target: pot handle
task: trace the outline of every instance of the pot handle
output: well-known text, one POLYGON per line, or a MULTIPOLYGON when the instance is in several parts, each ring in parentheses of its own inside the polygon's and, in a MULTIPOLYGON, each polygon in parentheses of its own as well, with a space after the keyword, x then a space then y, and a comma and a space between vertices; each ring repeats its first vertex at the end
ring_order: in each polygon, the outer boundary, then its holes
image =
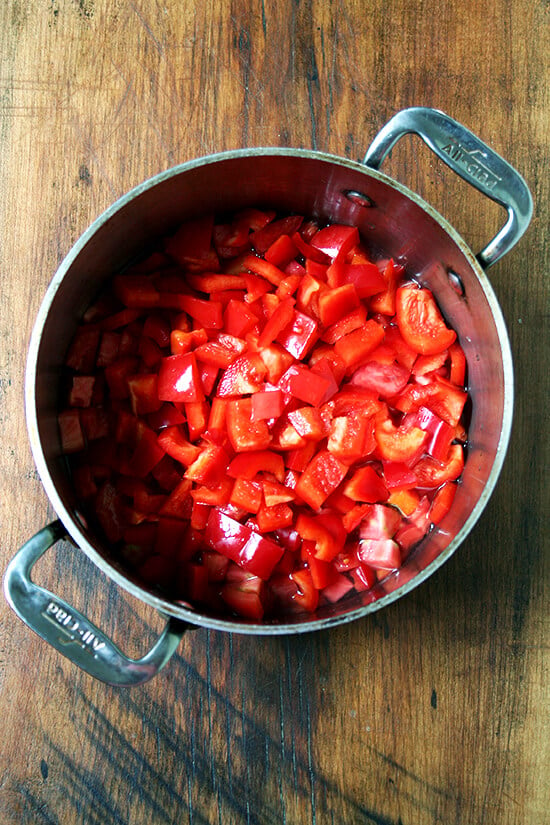
POLYGON ((488 197, 504 207, 508 213, 507 221, 490 243, 476 256, 479 263, 485 269, 494 264, 516 244, 526 230, 531 219, 533 208, 532 198, 526 183, 519 173, 495 152, 465 127, 441 111, 423 107, 413 107, 398 112, 378 133, 365 155, 363 162, 372 169, 378 169, 397 141, 407 134, 415 134, 422 138, 431 150, 458 175, 488 197))
POLYGON ((166 626, 153 648, 142 659, 134 660, 125 656, 101 631, 76 609, 45 589, 33 583, 30 576, 32 568, 42 555, 54 544, 68 535, 60 521, 56 521, 41 530, 23 545, 7 567, 4 578, 4 590, 7 601, 17 615, 34 631, 57 650, 93 677, 114 686, 128 687, 142 684, 156 675, 173 655, 188 625, 180 620, 169 618, 166 626))

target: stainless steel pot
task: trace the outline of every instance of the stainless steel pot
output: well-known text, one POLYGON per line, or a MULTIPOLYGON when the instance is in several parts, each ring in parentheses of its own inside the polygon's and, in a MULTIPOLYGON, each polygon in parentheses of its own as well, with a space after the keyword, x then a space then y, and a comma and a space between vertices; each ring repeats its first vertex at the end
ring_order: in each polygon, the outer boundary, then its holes
POLYGON ((185 163, 150 179, 121 198, 92 224, 62 262, 44 297, 31 338, 26 377, 26 411, 31 448, 42 482, 59 518, 24 544, 8 567, 3 581, 7 600, 18 615, 50 644, 98 679, 117 685, 137 684, 151 678, 170 658, 186 629, 195 625, 248 634, 282 634, 316 630, 361 618, 393 602, 425 580, 451 556, 475 524, 490 497, 503 464, 511 427, 513 404, 513 370, 509 343, 501 311, 485 272, 517 242, 529 224, 532 212, 531 196, 521 176, 468 130, 438 110, 414 108, 399 112, 379 133, 365 156, 363 164, 313 151, 271 148, 225 152, 185 163), (60 447, 56 421, 60 369, 77 324, 104 281, 181 222, 200 213, 233 211, 248 205, 258 205, 357 225, 370 248, 403 263, 411 274, 433 290, 448 321, 457 331, 466 356, 472 411, 465 468, 452 509, 399 570, 381 584, 376 601, 361 592, 337 604, 320 608, 313 616, 293 617, 284 622, 258 623, 212 617, 170 601, 137 583, 118 563, 104 542, 90 532, 81 518, 60 447), (53 543, 68 535, 113 581, 167 616, 167 625, 154 648, 141 660, 130 660, 77 610, 31 581, 32 566, 53 543), (456 173, 507 210, 508 220, 488 246, 476 257, 455 230, 420 197, 377 170, 396 141, 407 133, 416 133, 456 173))

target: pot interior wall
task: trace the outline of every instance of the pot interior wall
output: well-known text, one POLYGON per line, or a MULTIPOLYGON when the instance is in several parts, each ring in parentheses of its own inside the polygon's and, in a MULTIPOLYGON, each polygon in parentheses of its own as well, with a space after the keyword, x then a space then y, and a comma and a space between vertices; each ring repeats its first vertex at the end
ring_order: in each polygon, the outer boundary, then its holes
MULTIPOLYGON (((412 579, 421 580, 427 566, 437 559, 435 566, 450 554, 473 525, 493 487, 495 458, 505 449, 511 413, 511 381, 507 340, 499 309, 487 279, 462 241, 435 213, 404 188, 356 163, 306 152, 260 150, 255 153, 233 153, 184 165, 142 185, 113 206, 86 232, 62 264, 47 293, 34 333, 28 367, 27 413, 32 450, 47 493, 74 540, 124 586, 126 575, 97 539, 84 528, 75 513, 74 493, 60 451, 56 420, 60 372, 68 345, 82 314, 107 278, 150 249, 159 237, 172 231, 181 221, 206 212, 227 213, 251 204, 357 225, 368 247, 377 257, 391 257, 406 266, 408 273, 432 288, 449 323, 457 330, 467 358, 472 410, 466 466, 453 509, 439 527, 430 534, 402 570, 384 583, 385 593, 394 593, 412 579), (361 205, 349 191, 363 194, 368 205, 361 205), (451 283, 449 273, 463 285, 457 292, 451 283)), ((327 609, 319 618, 352 612, 361 607, 365 596, 360 594, 342 604, 327 609)), ((151 594, 141 589, 139 595, 148 602, 151 594)))

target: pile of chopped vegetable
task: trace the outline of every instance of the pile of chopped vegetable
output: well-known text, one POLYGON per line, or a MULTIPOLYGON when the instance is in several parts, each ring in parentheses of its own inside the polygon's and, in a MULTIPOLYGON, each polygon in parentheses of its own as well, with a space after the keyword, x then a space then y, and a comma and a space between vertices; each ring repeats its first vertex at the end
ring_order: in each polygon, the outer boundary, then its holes
POLYGON ((274 620, 341 600, 355 591, 370 591, 376 583, 400 567, 411 550, 449 511, 464 464, 465 357, 455 332, 447 326, 429 289, 417 285, 394 260, 371 261, 356 227, 250 208, 225 218, 203 217, 184 223, 146 259, 115 276, 84 316, 66 356, 66 389, 59 418, 60 434, 81 508, 129 570, 147 586, 156 586, 169 598, 215 614, 274 620))

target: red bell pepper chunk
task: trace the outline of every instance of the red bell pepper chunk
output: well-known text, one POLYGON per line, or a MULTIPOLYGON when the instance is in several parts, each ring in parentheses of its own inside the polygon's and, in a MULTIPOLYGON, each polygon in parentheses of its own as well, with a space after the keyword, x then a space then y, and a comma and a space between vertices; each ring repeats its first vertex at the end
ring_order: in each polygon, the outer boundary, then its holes
POLYGON ((159 443, 165 452, 185 467, 189 466, 196 460, 200 453, 200 447, 189 442, 184 436, 182 431, 179 426, 168 426, 159 433, 157 437, 159 443))
MULTIPOLYGON (((455 429, 441 419, 429 409, 425 407, 420 407, 416 414, 412 415, 411 421, 413 425, 420 428, 428 433, 428 439, 426 445, 426 452, 440 462, 444 462, 449 452, 450 447, 455 437, 455 429)), ((405 421, 409 418, 406 416, 405 421)))
POLYGON ((296 521, 296 529, 303 539, 315 542, 315 557, 326 562, 330 561, 343 550, 346 538, 346 532, 338 515, 327 513, 321 515, 311 516, 300 512, 296 521))
POLYGON ((227 452, 222 446, 208 444, 201 448, 201 451, 193 463, 189 465, 184 475, 187 478, 197 482, 206 483, 214 480, 226 472, 229 459, 227 452))
POLYGON ((283 548, 275 542, 265 538, 260 534, 218 510, 212 510, 204 534, 204 539, 208 546, 232 560, 245 570, 264 580, 268 579, 273 569, 283 554, 283 548))
POLYGON ((464 468, 464 455, 462 446, 459 444, 452 444, 445 461, 441 462, 437 461, 430 456, 426 456, 420 459, 414 467, 414 471, 418 481, 418 486, 422 488, 436 488, 448 481, 454 481, 460 476, 464 468))
POLYGON ((261 578, 254 576, 238 582, 229 582, 224 585, 221 590, 221 596, 224 602, 238 615, 253 621, 261 621, 264 614, 265 585, 261 578))
MULTIPOLYGON (((355 371, 350 379, 350 383, 355 386, 360 386, 373 391, 381 397, 391 397, 399 394, 406 386, 410 377, 410 370, 395 361, 389 364, 381 363, 376 360, 369 360, 355 371)), ((370 355, 375 359, 379 348, 370 355)))
POLYGON ((189 437, 190 441, 195 441, 204 434, 208 427, 210 409, 207 400, 192 402, 184 402, 184 407, 189 437))
POLYGON ((432 501, 429 513, 430 521, 435 525, 439 524, 450 509, 457 491, 457 485, 452 482, 446 482, 438 489, 432 501))
MULTIPOLYGON (((186 281, 188 285, 197 291, 209 294, 235 290, 246 290, 246 279, 243 275, 213 273, 197 275, 189 272, 186 276, 186 281)), ((216 299, 220 300, 218 294, 216 299)))
POLYGON ((265 500, 258 511, 256 518, 259 529, 262 533, 271 532, 292 525, 294 518, 294 514, 292 508, 284 502, 270 506, 266 505, 265 500))
POLYGON ((236 477, 230 497, 230 503, 248 512, 256 514, 262 505, 263 499, 263 494, 261 485, 253 481, 243 478, 236 477))
POLYGON ((355 264, 348 264, 342 263, 339 267, 339 261, 332 265, 338 267, 337 282, 335 285, 340 286, 344 284, 353 284, 360 299, 364 299, 382 292, 385 288, 385 281, 377 266, 371 263, 355 264))
POLYGON ((283 269, 298 255, 298 250, 291 237, 287 234, 283 234, 278 237, 268 248, 265 252, 265 259, 276 266, 283 269))
POLYGON ((365 458, 375 449, 376 444, 374 440, 374 423, 373 418, 359 412, 350 411, 347 415, 334 417, 331 422, 327 448, 335 457, 346 464, 350 464, 365 458))
POLYGON ((353 331, 338 339, 335 344, 335 349, 337 353, 342 359, 348 369, 355 369, 367 360, 371 352, 380 344, 384 337, 384 330, 374 319, 369 319, 363 326, 353 331))
POLYGON ((158 376, 158 391, 159 399, 163 401, 186 402, 193 402, 202 401, 204 397, 200 375, 194 353, 184 353, 179 355, 168 356, 162 359, 158 376))
POLYGON ((163 457, 166 453, 158 441, 156 433, 152 430, 143 422, 139 420, 137 430, 137 442, 133 452, 128 460, 127 469, 129 473, 139 478, 143 478, 150 473, 163 457))
POLYGON ((267 369, 266 379, 271 385, 276 385, 279 380, 288 367, 293 363, 294 359, 292 355, 284 349, 278 343, 274 343, 262 349, 259 353, 267 369))
POLYGON ((370 503, 382 502, 387 500, 388 496, 388 492, 383 480, 372 465, 367 465, 358 468, 346 483, 343 490, 344 494, 353 500, 370 503))
POLYGON ((466 363, 465 353, 459 343, 456 341, 449 347, 450 365, 450 369, 449 380, 454 384, 463 389, 465 383, 466 363))
POLYGON ((291 236, 293 242, 297 247, 299 252, 306 260, 310 260, 327 265, 330 263, 330 257, 323 251, 313 246, 305 240, 299 232, 295 232, 291 236))
POLYGON ((170 343, 170 336, 171 328, 167 316, 160 313, 152 313, 147 315, 143 325, 143 335, 153 339, 161 348, 168 347, 170 343))
POLYGON ((135 415, 141 416, 156 412, 161 408, 162 402, 158 396, 158 378, 155 372, 150 374, 139 374, 131 376, 128 380, 128 385, 132 409, 135 415))
POLYGON ((201 345, 207 343, 208 337, 205 329, 202 328, 190 331, 177 328, 172 330, 170 337, 170 347, 172 355, 177 355, 191 352, 196 349, 201 345))
POLYGON ((250 352, 241 356, 234 361, 223 373, 218 384, 217 393, 220 397, 253 394, 262 387, 267 370, 265 365, 260 355, 254 352, 250 352))
POLYGON ((389 259, 383 268, 382 273, 385 283, 385 289, 370 299, 370 308, 372 312, 378 312, 388 316, 395 316, 395 308, 397 285, 404 271, 403 266, 395 264, 393 260, 389 259))
POLYGON ((399 489, 411 489, 417 486, 417 479, 413 470, 405 462, 383 461, 383 474, 385 484, 388 490, 399 489))
POLYGON ((114 363, 117 359, 119 355, 121 336, 121 334, 113 331, 105 331, 102 333, 96 361, 96 366, 102 368, 114 363))
POLYGON ((328 344, 334 344, 338 341, 356 330, 362 329, 365 325, 367 321, 367 311, 363 303, 361 305, 335 323, 321 331, 320 338, 328 344))
POLYGON ((438 308, 432 293, 429 289, 419 287, 415 284, 408 284, 399 288, 396 293, 396 320, 403 337, 412 349, 421 354, 431 355, 441 352, 449 347, 456 339, 456 332, 447 326, 438 308))
POLYGON ((347 474, 348 467, 336 458, 327 450, 320 450, 313 458, 304 471, 296 487, 296 492, 304 502, 310 505, 316 511, 321 507, 328 497, 339 485, 347 474))
POLYGON ((397 569, 401 566, 401 555, 398 543, 392 539, 366 539, 360 541, 358 555, 361 561, 376 569, 391 571, 397 569))
POLYGON ((250 398, 232 399, 228 400, 226 411, 227 434, 235 452, 246 452, 266 449, 271 441, 271 435, 264 420, 252 421, 252 402, 250 398))
POLYGON ((291 321, 294 317, 294 299, 289 297, 279 303, 267 321, 258 338, 258 346, 262 348, 272 343, 282 331, 291 321))
POLYGON ((165 246, 165 251, 185 268, 191 268, 195 270, 215 270, 219 268, 217 257, 212 246, 214 219, 211 215, 184 222, 170 239, 169 238, 165 246))
POLYGON ((425 450, 428 438, 427 433, 419 427, 412 425, 409 421, 405 422, 398 427, 394 426, 390 418, 379 417, 376 422, 374 435, 380 455, 383 460, 408 463, 410 467, 418 460, 425 450))
POLYGON ((319 601, 319 592, 315 587, 310 571, 306 568, 292 572, 291 577, 297 586, 298 590, 294 598, 295 603, 301 608, 308 612, 314 612, 318 605, 319 601))
POLYGON ((255 392, 252 396, 252 420, 269 419, 274 419, 281 416, 285 408, 285 395, 282 390, 276 388, 268 390, 263 390, 255 392))
POLYGON ((201 344, 195 348, 194 353, 197 361, 214 366, 220 369, 226 369, 246 350, 246 343, 242 339, 226 334, 220 334, 216 340, 212 340, 201 344))
POLYGON ((252 312, 244 301, 233 300, 227 303, 224 314, 223 325, 225 332, 238 338, 242 338, 256 326, 258 319, 254 312, 252 312))
POLYGON ((382 504, 373 504, 362 521, 359 528, 359 534, 361 539, 373 539, 380 540, 393 537, 402 523, 402 519, 399 513, 392 507, 382 504))
POLYGON ((156 412, 150 413, 146 416, 147 422, 152 429, 159 431, 167 427, 170 427, 185 423, 185 417, 181 411, 175 405, 170 402, 163 402, 156 412))
POLYGON ((321 321, 324 326, 329 326, 339 321, 355 309, 359 307, 360 303, 356 289, 353 284, 346 284, 322 292, 319 297, 319 313, 321 321))
POLYGON ((66 454, 75 453, 84 450, 85 443, 80 420, 80 413, 78 409, 67 409, 58 414, 58 423, 62 449, 66 454))
POLYGON ((127 356, 120 359, 106 367, 104 372, 110 395, 112 399, 123 400, 129 396, 128 378, 135 373, 138 367, 138 359, 133 356, 127 356))
POLYGON ((325 398, 328 390, 332 388, 332 384, 329 379, 299 364, 294 364, 287 370, 281 378, 278 383, 279 388, 285 392, 305 402, 314 406, 320 405, 325 398))
POLYGON ((321 229, 313 236, 310 243, 313 247, 322 251, 332 259, 339 257, 344 257, 359 241, 359 233, 356 226, 349 226, 336 224, 332 224, 321 229))
POLYGON ((323 418, 319 410, 315 407, 302 407, 288 413, 288 418, 292 425, 301 437, 307 440, 311 440, 317 442, 327 436, 328 432, 328 427, 327 423, 323 418))
POLYGON ((353 582, 345 575, 339 574, 326 586, 322 589, 322 595, 328 602, 335 603, 339 601, 354 588, 353 582))
POLYGON ((178 296, 177 307, 185 311, 196 321, 203 327, 207 329, 219 329, 223 328, 223 306, 221 302, 213 300, 206 300, 189 295, 178 296))
POLYGON ((251 480, 259 473, 268 473, 272 475, 280 482, 284 481, 285 466, 283 458, 280 454, 267 450, 254 451, 236 455, 231 461, 227 469, 227 474, 232 478, 241 478, 251 480))
POLYGON ((303 217, 298 215, 290 215, 273 221, 262 228, 252 233, 250 237, 250 241, 254 249, 260 254, 265 253, 272 244, 279 238, 284 235, 291 235, 299 229, 303 221, 303 217))
POLYGON ((312 348, 318 336, 318 324, 314 319, 305 314, 295 310, 292 320, 281 331, 277 336, 276 339, 293 357, 299 360, 303 359, 312 348))
POLYGON ((408 384, 396 398, 392 399, 392 403, 395 408, 405 413, 416 412, 422 407, 427 407, 452 427, 456 427, 460 421, 467 397, 467 393, 439 376, 436 376, 434 380, 427 385, 417 384, 408 384))
POLYGON ((96 381, 95 376, 85 376, 75 375, 72 380, 72 384, 68 400, 71 407, 78 407, 87 408, 91 405, 94 394, 94 388, 96 381))
POLYGON ((286 487, 285 485, 271 479, 263 479, 261 482, 263 492, 264 502, 267 508, 272 508, 280 504, 285 504, 295 500, 296 496, 292 489, 286 487))
POLYGON ((213 507, 223 507, 229 504, 231 494, 233 486, 232 480, 228 478, 222 478, 219 482, 211 482, 195 488, 191 492, 191 496, 194 502, 211 505, 213 507))
POLYGON ((206 396, 210 396, 214 389, 218 376, 219 370, 217 366, 207 363, 199 364, 199 370, 203 392, 206 396))
POLYGON ((113 289, 114 293, 125 306, 129 308, 153 308, 159 306, 160 295, 150 275, 130 274, 125 274, 116 276, 113 283, 113 289))
POLYGON ((273 264, 266 260, 258 257, 251 253, 243 257, 242 262, 242 266, 247 269, 263 278, 275 286, 278 286, 285 276, 284 272, 273 264))

